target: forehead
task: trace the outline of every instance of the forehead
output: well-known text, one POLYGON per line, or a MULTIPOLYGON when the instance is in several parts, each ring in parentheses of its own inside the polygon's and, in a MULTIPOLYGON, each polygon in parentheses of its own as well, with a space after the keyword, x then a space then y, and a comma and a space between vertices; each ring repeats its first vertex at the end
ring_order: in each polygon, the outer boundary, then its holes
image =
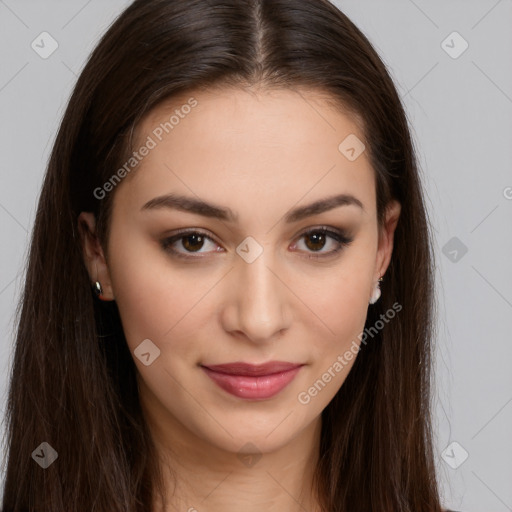
POLYGON ((322 141, 326 144, 333 143, 337 146, 336 141, 344 132, 357 135, 360 139, 364 139, 362 119, 359 115, 323 91, 300 88, 290 89, 266 89, 262 86, 251 88, 224 88, 217 86, 209 90, 199 90, 183 94, 164 101, 151 110, 142 120, 136 130, 137 139, 141 143, 147 135, 151 135, 159 143, 172 143, 171 138, 201 137, 206 141, 215 137, 226 139, 237 137, 241 140, 245 133, 245 142, 254 147, 250 139, 267 144, 273 140, 277 143, 288 143, 295 146, 303 142, 313 144, 322 141), (332 136, 325 139, 327 133, 332 136), (171 134, 175 137, 166 137, 171 134))
POLYGON ((195 91, 172 98, 155 107, 140 123, 136 131, 134 151, 143 146, 151 147, 121 188, 126 187, 132 201, 138 204, 156 195, 179 190, 228 205, 235 210, 251 200, 255 206, 260 198, 274 197, 278 203, 281 198, 297 203, 303 197, 312 200, 334 192, 359 194, 367 202, 374 202, 374 176, 365 150, 355 159, 347 158, 344 141, 365 143, 361 120, 321 92, 302 89, 252 90, 230 88, 195 91))

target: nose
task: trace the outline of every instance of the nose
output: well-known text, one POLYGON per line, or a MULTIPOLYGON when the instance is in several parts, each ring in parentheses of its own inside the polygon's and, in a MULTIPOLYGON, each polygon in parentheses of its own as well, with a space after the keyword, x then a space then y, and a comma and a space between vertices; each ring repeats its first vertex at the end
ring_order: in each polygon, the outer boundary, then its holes
POLYGON ((286 284, 285 276, 277 269, 269 250, 265 250, 257 259, 250 263, 240 257, 235 263, 235 268, 229 273, 229 280, 226 285, 226 292, 227 296, 222 317, 224 329, 232 334, 256 344, 271 343, 277 340, 289 326, 291 318, 289 304, 291 293, 286 284))

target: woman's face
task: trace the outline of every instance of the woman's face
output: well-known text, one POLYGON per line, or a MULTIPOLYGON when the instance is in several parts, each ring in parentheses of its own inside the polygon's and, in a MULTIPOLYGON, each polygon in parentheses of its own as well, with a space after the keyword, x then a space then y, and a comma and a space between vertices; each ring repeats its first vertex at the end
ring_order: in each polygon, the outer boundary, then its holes
POLYGON ((249 442, 263 452, 283 446, 314 422, 339 389, 355 360, 343 355, 357 352, 374 284, 388 266, 399 206, 389 209, 389 220, 379 243, 374 174, 361 143, 363 135, 353 119, 336 111, 313 92, 284 90, 249 93, 239 89, 193 93, 154 109, 142 122, 137 133, 138 165, 115 188, 106 265, 101 259, 95 262, 105 290, 110 290, 118 305, 127 341, 138 369, 141 400, 148 417, 161 428, 174 427, 216 447, 238 453, 249 442), (237 377, 208 372, 204 367, 239 362, 260 365, 273 360, 302 366, 279 376, 237 377))

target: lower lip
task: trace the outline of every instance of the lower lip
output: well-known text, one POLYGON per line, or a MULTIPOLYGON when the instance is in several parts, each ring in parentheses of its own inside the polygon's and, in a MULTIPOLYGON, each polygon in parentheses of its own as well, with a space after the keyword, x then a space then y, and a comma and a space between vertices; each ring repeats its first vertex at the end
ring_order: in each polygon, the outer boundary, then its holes
POLYGON ((234 396, 245 399, 259 400, 271 398, 276 395, 286 387, 295 377, 300 370, 301 366, 289 370, 274 374, 261 376, 251 376, 231 375, 214 371, 206 367, 202 367, 206 374, 221 388, 234 396))

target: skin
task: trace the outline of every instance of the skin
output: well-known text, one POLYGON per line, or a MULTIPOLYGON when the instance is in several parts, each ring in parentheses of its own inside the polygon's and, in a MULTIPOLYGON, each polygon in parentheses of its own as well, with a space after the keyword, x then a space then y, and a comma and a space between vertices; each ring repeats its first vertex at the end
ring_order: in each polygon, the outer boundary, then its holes
POLYGON ((137 127, 139 143, 192 95, 199 103, 142 161, 136 169, 115 188, 109 244, 103 249, 95 236, 94 216, 85 212, 80 215, 85 261, 92 281, 101 281, 104 300, 116 300, 131 353, 147 338, 160 349, 160 356, 147 367, 136 357, 141 402, 162 462, 170 504, 166 510, 223 512, 319 510, 311 485, 320 441, 321 413, 342 385, 355 357, 307 405, 298 402, 298 395, 312 386, 363 331, 372 290, 389 265, 401 205, 390 202, 384 227, 378 231, 374 172, 364 151, 354 162, 347 159, 337 148, 350 133, 365 141, 357 119, 334 108, 316 91, 232 89, 196 92, 156 107, 137 127), (275 397, 257 402, 238 398, 219 388, 198 365, 242 361, 258 364, 274 360, 305 363, 293 381, 275 397), (234 223, 167 208, 140 210, 147 201, 171 192, 205 200, 233 210, 240 218, 234 223), (345 205, 286 225, 282 217, 292 209, 339 193, 354 195, 364 206, 345 205), (302 232, 323 226, 349 233, 354 240, 337 254, 313 260, 307 256, 330 253, 338 243, 327 235, 323 244, 302 232), (182 237, 172 244, 176 250, 195 259, 183 260, 165 251, 160 242, 182 228, 197 229, 211 236, 202 244, 182 237), (263 253, 249 264, 235 250, 248 235, 262 247, 263 253), (241 455, 253 453, 262 458, 243 461, 241 455))

